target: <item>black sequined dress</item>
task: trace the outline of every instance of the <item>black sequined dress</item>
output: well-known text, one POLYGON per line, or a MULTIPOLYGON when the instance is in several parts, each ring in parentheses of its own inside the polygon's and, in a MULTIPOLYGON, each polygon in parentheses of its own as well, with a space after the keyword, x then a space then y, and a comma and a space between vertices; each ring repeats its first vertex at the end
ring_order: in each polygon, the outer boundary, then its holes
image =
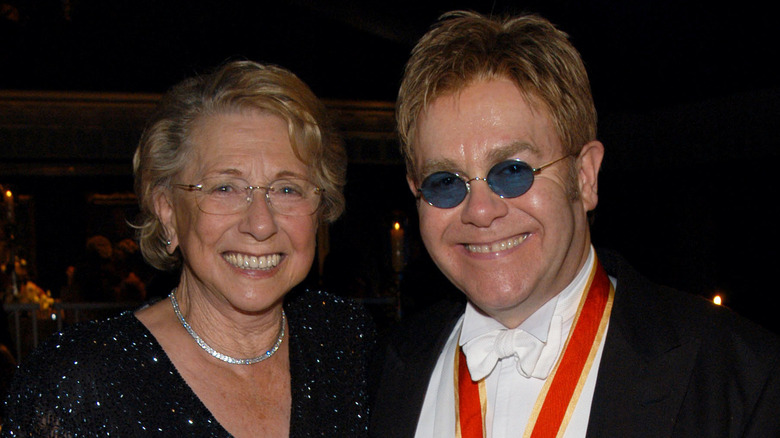
MULTIPOLYGON (((2 436, 134 437, 139 436, 190 437, 230 437, 181 377, 154 337, 130 311, 112 319, 77 325, 47 340, 24 362, 14 378, 6 403, 6 419, 2 429, 2 436)), ((285 309, 288 316, 292 398, 291 437, 361 437, 366 435, 367 425, 366 358, 374 343, 373 325, 369 317, 356 305, 326 293, 308 291, 286 300, 285 309)))

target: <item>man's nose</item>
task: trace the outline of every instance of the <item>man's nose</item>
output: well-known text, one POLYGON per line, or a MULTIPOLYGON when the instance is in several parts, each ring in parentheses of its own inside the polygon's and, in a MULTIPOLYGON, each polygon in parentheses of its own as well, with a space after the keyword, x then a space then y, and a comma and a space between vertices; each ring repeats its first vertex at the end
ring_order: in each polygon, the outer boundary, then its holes
POLYGON ((488 186, 487 181, 483 178, 475 178, 469 182, 469 192, 463 202, 464 202, 461 218, 463 223, 470 224, 480 227, 489 227, 495 219, 505 216, 508 212, 508 208, 507 203, 488 186))

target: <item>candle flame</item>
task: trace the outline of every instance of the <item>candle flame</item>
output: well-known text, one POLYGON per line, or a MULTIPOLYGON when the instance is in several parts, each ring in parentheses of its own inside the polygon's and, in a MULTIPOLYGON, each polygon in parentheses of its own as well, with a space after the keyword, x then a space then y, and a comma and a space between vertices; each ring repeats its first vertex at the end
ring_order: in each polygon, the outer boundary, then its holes
POLYGON ((714 304, 719 305, 723 304, 722 303, 722 298, 720 295, 716 295, 713 299, 714 304))
POLYGON ((399 222, 394 222, 393 227, 396 230, 400 230, 401 226, 399 222))
POLYGON ((13 195, 11 190, 6 190, 5 192, 5 196, 8 198, 12 198, 13 195))

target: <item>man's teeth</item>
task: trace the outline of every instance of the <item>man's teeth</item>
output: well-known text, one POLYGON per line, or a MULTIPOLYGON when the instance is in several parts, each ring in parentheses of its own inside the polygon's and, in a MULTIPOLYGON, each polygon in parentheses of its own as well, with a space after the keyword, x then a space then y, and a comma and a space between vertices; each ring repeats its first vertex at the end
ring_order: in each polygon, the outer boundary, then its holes
POLYGON ((281 259, 280 254, 275 254, 264 256, 256 256, 233 253, 223 255, 223 258, 232 265, 244 269, 269 269, 278 265, 281 259))
POLYGON ((471 244, 465 245, 466 249, 470 252, 481 253, 494 253, 504 251, 519 245, 521 243, 527 238, 527 234, 488 245, 475 245, 471 244))

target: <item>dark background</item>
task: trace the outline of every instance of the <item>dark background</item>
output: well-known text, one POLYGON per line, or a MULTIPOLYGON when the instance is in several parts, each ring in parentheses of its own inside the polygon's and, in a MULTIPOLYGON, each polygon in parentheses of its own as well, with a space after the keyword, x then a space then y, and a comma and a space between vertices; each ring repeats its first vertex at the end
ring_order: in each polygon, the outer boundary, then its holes
MULTIPOLYGON (((638 1, 399 1, 391 2, 294 0, 290 1, 32 0, 0 0, 0 89, 160 93, 177 81, 230 59, 245 58, 282 65, 296 72, 323 99, 394 101, 406 56, 414 43, 443 11, 462 8, 497 14, 527 11, 540 13, 566 31, 581 52, 590 75, 599 116, 600 137, 607 151, 600 181, 600 202, 593 227, 595 245, 617 249, 651 279, 708 297, 719 291, 733 309, 778 332, 778 323, 772 312, 778 289, 774 276, 780 261, 780 243, 777 170, 780 145, 775 133, 780 112, 780 85, 775 67, 779 43, 777 18, 760 2, 638 1)), ((388 222, 399 220, 406 224, 408 270, 403 277, 407 303, 421 303, 440 292, 413 286, 440 283, 418 242, 413 200, 406 190, 401 163, 350 164, 347 214, 332 229, 332 249, 323 285, 358 296, 372 296, 396 280, 389 268, 388 222)), ((86 191, 98 184, 130 191, 130 177, 107 178, 73 177, 66 181, 14 179, 16 184, 41 184, 62 191, 86 191)), ((37 217, 39 261, 46 260, 46 247, 61 237, 63 227, 52 228, 45 222, 70 207, 54 204, 37 217)), ((74 231, 90 220, 85 207, 72 206, 73 214, 62 218, 65 228, 74 231)), ((49 275, 47 287, 56 288, 55 275, 49 275)))
POLYGON ((711 2, 687 0, 638 0, 633 2, 546 0, 518 1, 377 1, 337 0, 239 1, 189 0, 185 1, 129 0, 0 0, 0 38, 2 42, 0 82, 5 89, 27 89, 161 92, 181 79, 234 57, 247 57, 258 61, 278 63, 296 72, 323 98, 394 100, 403 65, 412 46, 442 12, 460 8, 498 15, 523 11, 541 13, 571 35, 572 42, 581 50, 591 76, 599 111, 644 110, 778 88, 773 59, 777 56, 777 20, 764 2, 711 2))

